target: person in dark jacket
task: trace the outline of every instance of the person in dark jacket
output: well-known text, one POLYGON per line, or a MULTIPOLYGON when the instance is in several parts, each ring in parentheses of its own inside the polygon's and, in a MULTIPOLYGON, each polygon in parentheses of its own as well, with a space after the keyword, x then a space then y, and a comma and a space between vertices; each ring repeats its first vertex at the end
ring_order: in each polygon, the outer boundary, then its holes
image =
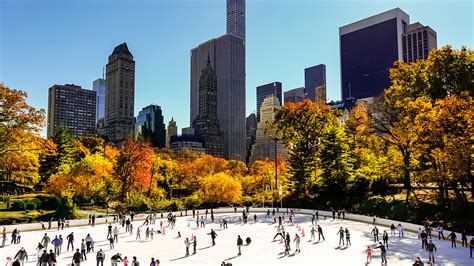
POLYGON ((14 258, 15 258, 15 259, 20 261, 21 265, 22 266, 24 265, 25 260, 28 261, 28 255, 23 246, 17 253, 14 258))
POLYGON ((433 244, 431 239, 428 244, 426 246, 426 250, 428 251, 429 259, 430 263, 432 260, 433 264, 435 263, 434 254, 437 250, 435 244, 434 246, 434 242, 433 244))
POLYGON ((53 251, 54 250, 50 249, 50 253, 48 255, 48 262, 49 266, 55 266, 57 262, 56 260, 56 256, 53 251))
POLYGON ((456 241, 457 237, 454 231, 452 231, 448 236, 451 240, 451 247, 453 247, 453 245, 456 249, 457 245, 456 247, 456 241))
POLYGON ((212 243, 214 246, 215 244, 215 239, 217 236, 216 232, 212 229, 210 230, 212 231, 208 234, 211 235, 212 243))
POLYGON ((379 245, 375 248, 379 248, 381 251, 381 256, 382 264, 385 263, 387 263, 386 256, 386 249, 384 245, 383 246, 381 242, 379 242, 379 245))
POLYGON ((105 254, 101 248, 97 253, 96 257, 97 265, 98 266, 99 266, 99 263, 102 266, 103 266, 103 263, 105 259, 105 254))
POLYGON ((75 266, 80 266, 81 259, 82 257, 80 252, 79 249, 76 249, 76 251, 73 256, 72 259, 72 265, 75 266))
POLYGON ((467 240, 467 234, 465 230, 463 230, 461 234, 462 245, 464 248, 464 244, 467 248, 468 247, 467 240))
POLYGON ((39 259, 40 264, 38 265, 43 266, 48 266, 49 255, 48 254, 46 250, 45 249, 39 259))
POLYGON ((239 234, 238 237, 237 241, 238 251, 238 256, 242 255, 241 254, 241 246, 243 245, 243 241, 240 236, 239 234))

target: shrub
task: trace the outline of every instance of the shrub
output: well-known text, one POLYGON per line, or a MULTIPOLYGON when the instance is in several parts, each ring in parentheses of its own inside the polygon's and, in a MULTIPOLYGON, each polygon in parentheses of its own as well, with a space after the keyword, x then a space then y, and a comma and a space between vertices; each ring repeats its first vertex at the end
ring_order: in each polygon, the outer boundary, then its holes
POLYGON ((187 209, 189 209, 198 208, 202 203, 201 199, 199 198, 197 194, 194 194, 189 196, 184 199, 184 204, 187 209))
POLYGON ((26 204, 26 209, 29 210, 36 210, 38 206, 37 202, 33 201, 27 201, 26 204))
POLYGON ((17 200, 19 201, 13 201, 13 203, 11 205, 10 209, 16 211, 25 211, 26 209, 26 202, 22 200, 17 200))
POLYGON ((77 217, 77 206, 73 201, 72 196, 68 195, 70 196, 65 196, 61 198, 60 203, 55 213, 56 217, 62 217, 68 219, 72 219, 77 217))

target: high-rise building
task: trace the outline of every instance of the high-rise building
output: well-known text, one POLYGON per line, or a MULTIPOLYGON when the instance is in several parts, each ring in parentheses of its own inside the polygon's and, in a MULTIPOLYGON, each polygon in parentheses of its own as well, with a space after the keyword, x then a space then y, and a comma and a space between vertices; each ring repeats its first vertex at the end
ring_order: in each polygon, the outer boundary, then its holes
POLYGON ((342 100, 353 98, 357 99, 373 97, 379 95, 390 86, 389 71, 395 61, 402 60, 403 51, 401 37, 409 23, 409 16, 399 8, 396 8, 377 15, 349 24, 339 28, 340 42, 341 87, 342 100))
POLYGON ((96 93, 96 122, 97 124, 100 120, 104 119, 105 107, 105 79, 101 78, 94 80, 93 83, 93 89, 96 93))
MULTIPOLYGON (((313 66, 305 69, 304 74, 305 72, 305 85, 306 97, 314 102, 323 100, 322 98, 326 99, 326 66, 323 64, 318 64, 320 65, 313 66), (318 95, 319 99, 315 96, 318 95)), ((325 99, 324 102, 325 104, 325 99)))
POLYGON ((170 148, 176 155, 180 156, 184 154, 188 151, 193 153, 199 156, 204 154, 205 153, 205 149, 203 146, 203 141, 201 137, 196 135, 190 135, 185 134, 178 136, 179 135, 171 136, 170 141, 170 148))
POLYGON ((48 101, 47 137, 51 137, 57 128, 61 126, 68 128, 75 137, 90 135, 95 134, 96 104, 96 93, 95 91, 83 89, 79 86, 72 84, 67 84, 63 85, 54 85, 49 88, 48 101))
POLYGON ((126 43, 122 43, 115 48, 109 58, 106 67, 105 122, 105 126, 104 131, 106 139, 115 144, 121 144, 125 139, 133 137, 134 127, 134 118, 135 64, 133 57, 128 48, 126 43))
POLYGON ((166 132, 165 128, 164 119, 162 113, 161 107, 157 105, 150 105, 143 108, 139 113, 135 120, 135 136, 140 139, 147 141, 154 147, 160 148, 164 148, 166 145, 166 132))
MULTIPOLYGON (((199 81, 201 72, 206 66, 208 55, 213 63, 213 67, 217 76, 217 114, 223 134, 224 146, 224 158, 235 160, 245 161, 245 119, 246 115, 245 108, 245 41, 242 37, 232 34, 227 34, 208 41, 191 50, 190 107, 190 119, 191 123, 196 119, 199 114, 199 81)), ((245 23, 240 23, 239 26, 245 28, 245 23)), ((243 8, 241 12, 245 12, 243 8)))
POLYGON ((275 148, 277 157, 284 159, 288 158, 288 152, 283 143, 278 137, 276 130, 272 125, 275 120, 276 110, 281 107, 278 100, 275 96, 271 95, 263 100, 263 102, 260 111, 261 112, 260 119, 257 126, 256 135, 256 139, 255 143, 252 147, 250 161, 251 164, 257 160, 274 160, 275 156, 275 148))
POLYGON ((199 83, 199 116, 194 120, 193 125, 196 131, 196 135, 202 137, 204 146, 206 153, 216 157, 224 157, 224 144, 217 114, 217 97, 218 91, 216 71, 212 68, 210 60, 208 55, 208 59, 206 67, 202 71, 199 83))
POLYGON ((278 99, 281 104, 282 100, 282 86, 281 82, 276 81, 274 82, 259 86, 256 89, 256 106, 257 122, 259 121, 260 117, 260 107, 263 101, 267 96, 274 95, 278 99))
POLYGON ((299 87, 301 88, 297 88, 284 92, 284 102, 285 104, 290 102, 295 103, 302 101, 306 98, 305 88, 303 87, 299 87))
POLYGON ((171 138, 172 136, 176 136, 177 134, 177 128, 176 121, 174 121, 173 116, 172 118, 169 122, 167 129, 166 138, 166 147, 169 148, 170 148, 170 144, 171 138))
POLYGON ((421 23, 417 22, 406 27, 406 32, 402 34, 403 61, 408 63, 417 61, 427 59, 430 51, 437 48, 437 36, 435 31, 428 26, 423 26, 421 23))
POLYGON ((257 119, 254 111, 246 118, 246 153, 247 151, 246 160, 246 164, 248 164, 250 159, 252 146, 255 142, 256 137, 257 119))
POLYGON ((246 29, 245 24, 245 0, 227 0, 227 34, 231 34, 245 39, 245 33, 246 29))

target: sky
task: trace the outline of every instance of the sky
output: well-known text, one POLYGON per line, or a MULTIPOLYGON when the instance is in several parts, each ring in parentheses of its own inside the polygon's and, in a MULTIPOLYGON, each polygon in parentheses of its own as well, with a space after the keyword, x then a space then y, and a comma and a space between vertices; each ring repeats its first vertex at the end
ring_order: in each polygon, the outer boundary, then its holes
MULTIPOLYGON (((54 0, 0 0, 0 81, 9 87, 26 91, 29 97, 27 102, 37 108, 47 109, 48 88, 55 84, 76 84, 91 90, 94 79, 101 78, 103 69, 114 47, 121 43, 126 42, 136 61, 135 86, 135 114, 148 104, 159 104, 162 108, 166 125, 173 116, 180 128, 189 126, 190 78, 190 50, 206 40, 226 34, 226 0, 220 0, 54 0)), ((283 91, 304 86, 304 68, 325 63, 327 75, 327 95, 329 100, 340 100, 339 27, 397 7, 409 14, 411 24, 418 21, 433 28, 437 33, 438 48, 450 43, 455 49, 464 46, 473 48, 473 25, 474 3, 468 0, 444 1, 410 0, 400 1, 380 0, 376 1, 334 0, 246 0, 246 113, 249 114, 256 109, 256 87, 275 81, 282 81, 283 91)))

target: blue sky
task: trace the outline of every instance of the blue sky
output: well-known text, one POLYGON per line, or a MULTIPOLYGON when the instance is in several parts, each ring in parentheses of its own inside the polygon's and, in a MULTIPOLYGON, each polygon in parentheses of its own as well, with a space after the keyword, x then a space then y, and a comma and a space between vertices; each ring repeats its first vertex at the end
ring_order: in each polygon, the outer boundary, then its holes
MULTIPOLYGON (((26 91, 29 95, 28 102, 38 108, 47 108, 47 89, 54 84, 74 83, 91 90, 93 80, 100 77, 109 55, 115 46, 126 41, 136 61, 135 115, 143 107, 152 103, 162 106, 166 123, 173 115, 180 129, 189 125, 190 49, 209 39, 224 34, 226 29, 226 11, 225 0, 138 0, 134 1, 110 0, 85 0, 81 1, 63 0, 0 0, 0 81, 10 87, 26 91)), ((284 91, 298 87, 304 86, 304 68, 322 63, 327 65, 327 91, 329 100, 340 99, 340 82, 338 28, 342 26, 372 15, 397 7, 409 14, 411 23, 418 21, 433 28, 437 33, 439 47, 451 43, 456 49, 464 45, 472 49, 473 39, 473 19, 474 7, 472 1, 390 1, 386 0, 364 1, 270 0, 247 0, 246 40, 247 84, 246 92, 247 114, 255 110, 255 91, 257 86, 274 81, 282 82, 284 91)))

